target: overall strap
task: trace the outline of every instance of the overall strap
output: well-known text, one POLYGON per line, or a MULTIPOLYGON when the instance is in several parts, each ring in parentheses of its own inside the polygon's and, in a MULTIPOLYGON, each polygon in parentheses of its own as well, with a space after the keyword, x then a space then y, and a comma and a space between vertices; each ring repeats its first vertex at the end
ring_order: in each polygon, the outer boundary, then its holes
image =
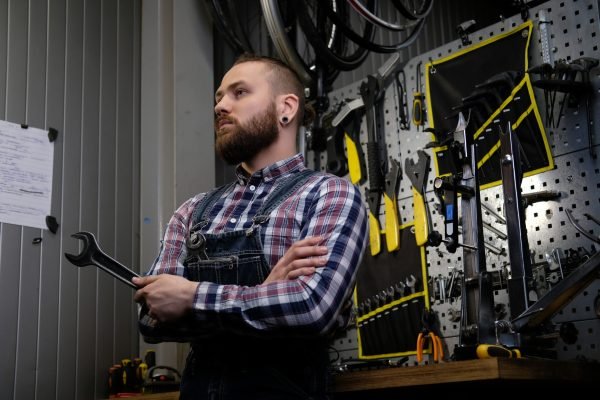
POLYGON ((205 194, 203 198, 196 206, 193 212, 192 217, 192 230, 196 228, 196 225, 203 221, 207 220, 207 215, 215 204, 225 192, 235 185, 236 181, 229 183, 213 189, 205 194))
MULTIPOLYGON (((259 224, 268 220, 268 215, 300 187, 312 176, 318 173, 317 172, 306 168, 305 170, 295 173, 290 176, 285 178, 277 185, 257 212, 256 216, 253 218, 254 222, 259 224)), ((196 206, 192 215, 192 231, 199 224, 207 220, 208 214, 214 205, 221 197, 226 192, 235 185, 236 181, 223 185, 206 193, 202 200, 196 206)))

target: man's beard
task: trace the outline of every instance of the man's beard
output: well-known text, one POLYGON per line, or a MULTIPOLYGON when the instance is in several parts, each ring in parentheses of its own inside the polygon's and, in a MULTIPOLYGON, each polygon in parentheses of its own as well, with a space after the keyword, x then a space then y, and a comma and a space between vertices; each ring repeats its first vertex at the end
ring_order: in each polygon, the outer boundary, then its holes
POLYGON ((215 123, 216 137, 216 150, 218 155, 226 162, 231 165, 236 165, 250 160, 255 157, 258 153, 273 144, 278 136, 278 128, 275 104, 271 103, 264 113, 255 116, 244 124, 240 124, 237 119, 225 116, 216 119, 215 123), (219 134, 219 119, 226 119, 233 124, 225 126, 228 132, 224 134, 219 134))

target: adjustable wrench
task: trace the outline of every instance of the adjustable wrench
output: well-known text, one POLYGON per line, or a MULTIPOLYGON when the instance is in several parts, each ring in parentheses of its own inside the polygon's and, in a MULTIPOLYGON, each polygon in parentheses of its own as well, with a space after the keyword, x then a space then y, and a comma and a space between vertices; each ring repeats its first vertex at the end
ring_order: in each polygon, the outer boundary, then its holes
POLYGON ((79 232, 71 235, 73 237, 82 240, 84 243, 83 250, 77 255, 65 253, 65 256, 70 262, 79 267, 94 265, 135 289, 139 288, 130 280, 134 277, 140 277, 140 275, 126 267, 109 256, 104 253, 100 248, 93 234, 89 232, 79 232))

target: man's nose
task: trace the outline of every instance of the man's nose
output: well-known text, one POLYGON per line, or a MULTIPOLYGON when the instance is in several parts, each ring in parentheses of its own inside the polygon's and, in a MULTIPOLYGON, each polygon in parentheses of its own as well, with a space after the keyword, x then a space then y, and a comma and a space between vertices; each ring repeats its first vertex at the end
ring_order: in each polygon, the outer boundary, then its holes
POLYGON ((229 106, 227 102, 226 97, 224 96, 217 102, 214 108, 215 114, 218 116, 224 113, 228 113, 229 111, 229 106))

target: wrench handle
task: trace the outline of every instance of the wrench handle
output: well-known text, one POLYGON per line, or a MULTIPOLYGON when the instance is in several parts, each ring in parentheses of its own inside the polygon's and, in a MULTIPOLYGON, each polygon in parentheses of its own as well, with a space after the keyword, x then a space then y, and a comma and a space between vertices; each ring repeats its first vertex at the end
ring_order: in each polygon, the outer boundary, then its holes
POLYGON ((99 268, 128 285, 135 289, 139 288, 130 280, 134 277, 140 277, 140 275, 133 271, 107 255, 99 251, 92 258, 93 263, 99 268))

